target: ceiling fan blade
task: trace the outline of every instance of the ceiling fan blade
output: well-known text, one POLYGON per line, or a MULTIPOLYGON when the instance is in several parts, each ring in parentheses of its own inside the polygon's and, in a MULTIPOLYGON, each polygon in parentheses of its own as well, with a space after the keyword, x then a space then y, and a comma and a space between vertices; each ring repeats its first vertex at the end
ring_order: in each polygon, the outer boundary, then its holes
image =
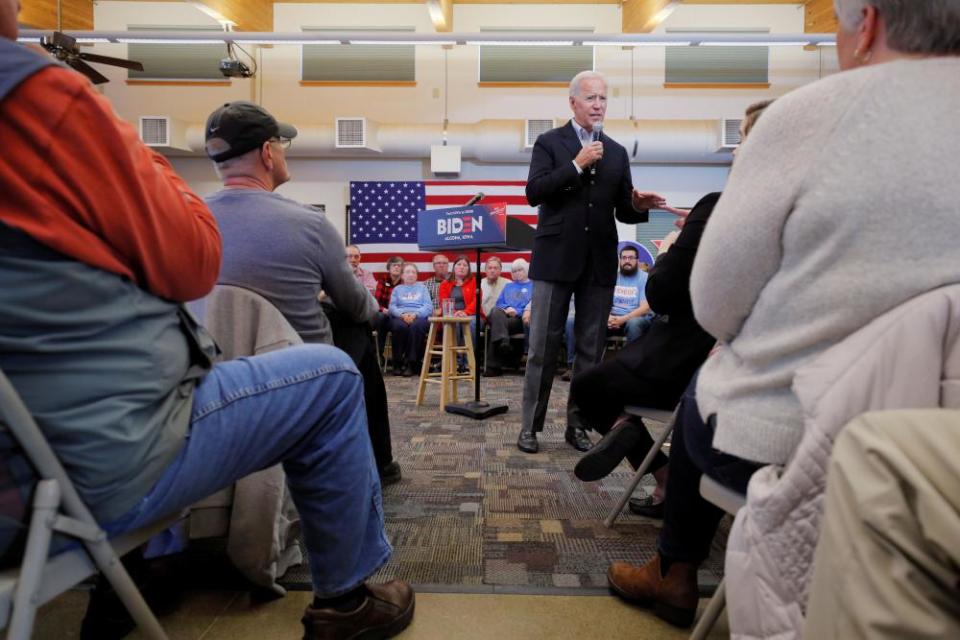
POLYGON ((143 67, 142 63, 135 61, 82 52, 78 54, 79 58, 86 61, 111 65, 139 71, 143 71, 143 67))
POLYGON ((95 84, 102 84, 110 81, 109 79, 92 67, 81 60, 73 58, 66 61, 67 64, 90 79, 95 84))
POLYGON ((59 47, 71 50, 76 49, 76 39, 59 31, 53 31, 52 43, 55 47, 59 47))

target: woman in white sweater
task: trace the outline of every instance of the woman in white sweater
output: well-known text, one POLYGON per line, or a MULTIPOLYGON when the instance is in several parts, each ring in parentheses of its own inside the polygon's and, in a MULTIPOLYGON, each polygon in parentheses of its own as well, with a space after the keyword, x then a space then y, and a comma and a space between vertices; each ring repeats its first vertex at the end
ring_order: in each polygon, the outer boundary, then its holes
POLYGON ((724 345, 701 369, 695 395, 688 391, 674 434, 663 529, 656 558, 643 568, 616 562, 608 572, 612 588, 628 599, 656 604, 658 614, 677 624, 691 624, 697 604, 696 567, 706 556, 722 512, 700 498, 698 488, 701 471, 743 492, 751 470, 762 464, 785 464, 802 436, 802 410, 790 387, 796 369, 884 312, 928 290, 960 281, 960 182, 956 157, 960 144, 960 0, 834 0, 840 21, 837 51, 843 72, 802 88, 778 100, 767 111, 739 153, 729 181, 705 231, 691 276, 691 293, 696 319, 724 345))

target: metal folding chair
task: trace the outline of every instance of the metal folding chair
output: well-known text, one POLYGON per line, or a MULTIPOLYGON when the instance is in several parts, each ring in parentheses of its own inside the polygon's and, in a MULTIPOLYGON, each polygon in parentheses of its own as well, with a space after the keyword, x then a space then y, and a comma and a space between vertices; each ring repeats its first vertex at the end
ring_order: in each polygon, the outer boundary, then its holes
POLYGON ((632 416, 654 420, 660 422, 667 423, 667 427, 655 440, 653 445, 636 471, 633 478, 618 503, 603 522, 606 527, 611 527, 626 505, 642 478, 646 473, 655 456, 661 449, 672 431, 676 415, 676 410, 670 411, 646 407, 632 406, 627 406, 624 411, 632 416))
POLYGON ((27 640, 30 636, 37 608, 98 571, 104 574, 144 634, 154 640, 165 640, 166 636, 117 556, 135 548, 166 527, 177 518, 172 517, 110 540, 85 505, 50 446, 6 376, 0 370, 0 427, 8 432, 36 472, 38 480, 29 514, 26 546, 19 568, 0 571, 0 629, 7 627, 8 640, 27 640), (54 532, 81 542, 83 546, 49 557, 51 541, 54 532))
MULTIPOLYGON (((745 504, 746 496, 726 487, 703 473, 700 484, 700 492, 702 497, 730 514, 735 515, 745 504)), ((697 623, 691 635, 691 640, 704 640, 709 634, 725 607, 725 578, 718 585, 714 594, 697 623)))

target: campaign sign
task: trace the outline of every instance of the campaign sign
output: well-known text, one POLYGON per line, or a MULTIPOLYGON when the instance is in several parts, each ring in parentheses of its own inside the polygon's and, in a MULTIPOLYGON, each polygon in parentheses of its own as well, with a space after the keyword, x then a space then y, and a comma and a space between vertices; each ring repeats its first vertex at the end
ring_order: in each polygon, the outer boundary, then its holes
POLYGON ((505 203, 489 203, 489 204, 426 210, 418 213, 418 245, 421 250, 448 250, 464 248, 504 247, 506 240, 506 231, 507 219, 505 203))

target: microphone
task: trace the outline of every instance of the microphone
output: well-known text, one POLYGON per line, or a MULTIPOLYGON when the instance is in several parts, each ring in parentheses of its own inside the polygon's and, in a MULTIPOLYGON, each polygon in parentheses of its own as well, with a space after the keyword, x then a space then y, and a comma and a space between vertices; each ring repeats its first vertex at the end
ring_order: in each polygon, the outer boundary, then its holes
POLYGON ((471 198, 464 206, 471 206, 475 204, 484 198, 486 194, 479 192, 471 198))
MULTIPOLYGON (((602 134, 603 126, 602 120, 599 122, 594 123, 592 133, 592 142, 596 142, 600 140, 602 134)), ((591 175, 595 175, 597 166, 599 162, 597 159, 597 162, 593 163, 590 171, 591 175)))

